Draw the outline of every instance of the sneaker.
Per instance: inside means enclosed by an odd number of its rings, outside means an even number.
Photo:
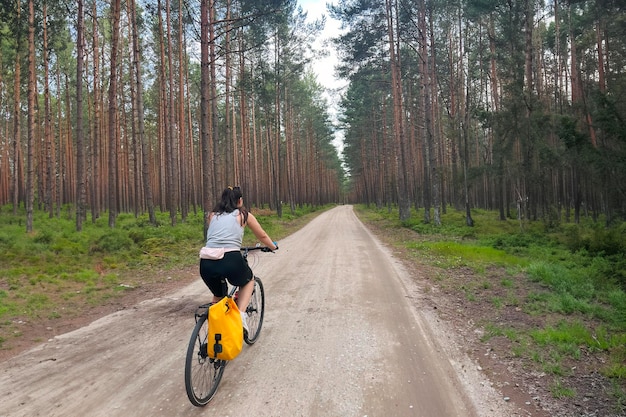
[[[244,313],[245,314],[241,314],[242,324],[245,334],[249,332],[248,324],[247,326],[246,314]]]

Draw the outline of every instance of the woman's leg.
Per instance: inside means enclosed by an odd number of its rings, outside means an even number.
[[[253,279],[243,286],[239,288],[239,291],[237,303],[239,310],[243,312],[245,311],[248,305],[251,298],[252,293],[254,289],[254,279]]]
[[[219,261],[208,260],[206,259],[201,259],[199,271],[203,281],[213,295],[212,302],[215,303],[221,300],[227,293],[228,288],[225,279],[219,277],[224,274],[221,270]]]

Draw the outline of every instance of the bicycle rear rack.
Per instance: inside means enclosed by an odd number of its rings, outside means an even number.
[[[214,303],[209,303],[198,306],[197,308],[194,315],[196,323],[202,316],[206,317],[208,314],[208,308]]]

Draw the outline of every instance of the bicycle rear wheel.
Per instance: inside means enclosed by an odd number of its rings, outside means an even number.
[[[248,332],[244,332],[244,341],[249,345],[254,344],[258,338],[260,334],[263,322],[265,302],[264,289],[262,282],[259,277],[255,277],[255,284],[251,299],[245,312],[241,312],[246,315],[246,319],[248,327]]]
[[[185,371],[185,386],[188,397],[192,404],[196,406],[204,406],[212,399],[216,392],[222,377],[227,362],[223,360],[219,360],[208,357],[207,349],[208,327],[207,312],[197,316],[197,321],[190,340],[186,356]]]

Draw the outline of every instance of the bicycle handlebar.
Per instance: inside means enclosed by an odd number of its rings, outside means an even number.
[[[263,252],[274,252],[274,250],[266,246],[249,246],[247,247],[242,247],[239,249],[243,252],[247,252],[257,250],[259,250]]]

